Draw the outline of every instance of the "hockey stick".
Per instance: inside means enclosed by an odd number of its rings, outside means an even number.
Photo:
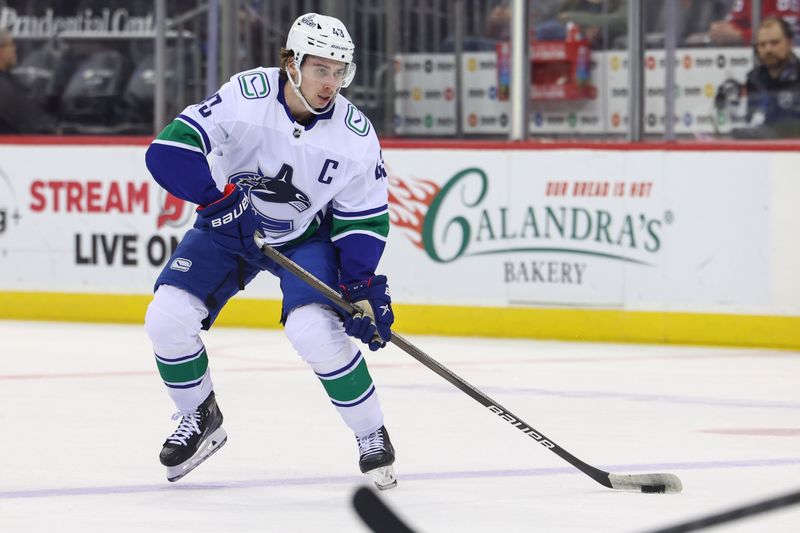
[[[776,497],[771,498],[711,515],[672,526],[651,531],[648,533],[685,533],[702,529],[743,518],[800,503],[800,490]]]
[[[672,474],[661,473],[624,475],[610,473],[587,464],[571,454],[495,401],[432,358],[398,334],[392,330],[391,342],[412,357],[485,407],[491,412],[509,423],[602,485],[613,489],[637,491],[648,493],[681,492],[682,485],[678,477]],[[265,244],[257,236],[256,241],[265,255],[295,275],[349,313],[359,313],[360,309],[345,299],[337,292],[275,249]]]
[[[414,533],[414,531],[403,522],[381,499],[373,490],[367,487],[359,487],[353,495],[352,502],[356,512],[362,520],[373,532],[380,533]]]

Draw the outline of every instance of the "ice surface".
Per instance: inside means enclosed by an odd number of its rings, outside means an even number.
[[[641,532],[800,489],[800,352],[747,349],[627,345],[408,336],[413,343],[583,461],[614,473],[672,472],[682,478],[684,492],[670,495],[627,493],[604,488],[491,413],[393,346],[367,356],[397,453],[398,488],[379,494],[419,532]],[[370,482],[358,472],[356,443],[326,398],[321,385],[278,330],[215,328],[204,337],[229,440],[222,450],[177,484],[168,483],[157,457],[164,438],[174,430],[173,407],[159,379],[144,328],[132,326],[0,321],[0,532],[55,531],[168,532],[367,532],[349,503],[355,489]],[[712,530],[729,532],[800,532],[800,504]]]

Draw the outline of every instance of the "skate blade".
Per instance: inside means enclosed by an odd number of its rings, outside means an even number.
[[[179,480],[188,474],[222,447],[227,442],[227,434],[221,426],[203,441],[195,454],[190,459],[179,465],[171,467],[167,467],[167,481],[174,482]]]
[[[372,470],[367,473],[373,480],[377,488],[382,491],[397,487],[397,482],[394,471],[393,466],[389,465],[390,466],[380,467]]]

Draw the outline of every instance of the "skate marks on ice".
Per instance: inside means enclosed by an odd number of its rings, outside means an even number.
[[[670,471],[681,475],[685,492],[667,497],[605,490],[498,422],[458,391],[391,347],[368,360],[393,433],[398,487],[379,495],[420,531],[516,531],[617,532],[648,531],[795,489],[800,475],[798,429],[800,357],[794,353],[736,349],[561,343],[511,340],[420,337],[413,342],[577,454],[612,472]],[[221,454],[215,454],[179,483],[167,483],[157,456],[165,434],[174,429],[167,416],[174,410],[163,389],[142,327],[51,323],[0,322],[3,353],[0,362],[0,422],[13,433],[0,446],[0,528],[4,533],[42,530],[99,531],[113,523],[115,531],[294,531],[363,532],[348,497],[370,478],[359,473],[352,442],[316,382],[278,330],[213,329],[205,338],[230,440]],[[796,506],[718,529],[725,532],[794,532],[800,516]],[[193,520],[183,522],[177,509],[190,511]]]
[[[94,486],[41,488],[26,490],[0,490],[0,500],[27,499],[63,497],[98,496],[168,492],[175,490],[186,491],[198,491],[228,489],[246,489],[315,486],[346,486],[365,482],[365,476],[354,475],[272,478],[221,481],[187,482],[172,484],[159,483],[135,485],[102,485]],[[402,480],[410,482],[419,481],[500,480],[507,478],[534,478],[569,475],[580,476],[580,472],[569,466],[550,468],[524,468],[503,470],[449,471],[433,472],[403,472],[400,476]],[[712,461],[693,463],[670,463],[598,465],[604,469],[637,472],[644,472],[657,469],[667,469],[679,471],[734,469],[754,469],[788,466],[800,467],[800,456],[791,458],[733,461]]]

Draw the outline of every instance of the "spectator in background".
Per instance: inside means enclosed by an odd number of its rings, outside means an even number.
[[[748,45],[752,39],[752,26],[751,22],[752,8],[752,0],[736,0],[727,16],[722,20],[712,23],[709,28],[709,39],[715,45],[725,46]],[[762,19],[772,16],[780,17],[787,21],[790,25],[794,34],[798,34],[800,18],[800,0],[761,0],[761,15]]]
[[[536,26],[536,39],[541,40],[566,40],[566,25],[571,22],[578,26],[584,38],[588,40],[592,48],[608,48],[610,43],[618,36],[625,34],[627,30],[627,0],[582,0],[562,0],[554,18]],[[607,28],[607,36],[604,36],[604,28]]]
[[[800,136],[800,63],[792,50],[793,33],[790,24],[778,17],[767,17],[759,24],[757,35],[756,53],[759,65],[748,73],[746,85],[747,93],[747,117],[750,127],[734,130],[733,136],[739,138],[767,138],[796,137]]]
[[[504,0],[495,5],[489,12],[486,17],[484,33],[484,37],[498,41],[509,41],[511,28],[510,26],[511,14],[511,7],[508,1]],[[559,5],[564,0],[535,0],[529,4],[529,29],[533,29],[539,22],[551,19],[557,14]]]
[[[490,39],[501,41],[508,41],[510,38],[510,31],[511,9],[510,5],[506,2],[501,2],[492,8],[487,16],[485,24],[484,36]]]
[[[13,77],[11,70],[17,63],[16,46],[10,33],[4,29],[0,29],[0,134],[55,133],[55,122],[28,94],[26,89]]]

